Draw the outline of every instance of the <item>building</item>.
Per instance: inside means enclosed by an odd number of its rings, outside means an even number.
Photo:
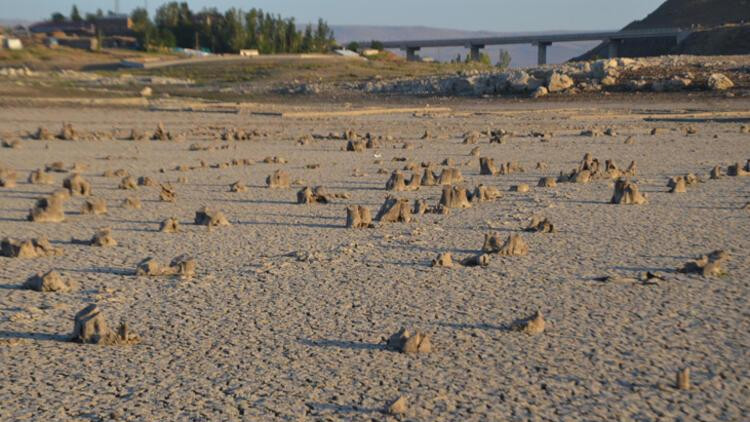
[[[63,38],[57,38],[58,45],[73,48],[86,50],[93,51],[98,49],[98,42],[97,38],[91,37],[67,37]]]
[[[66,21],[61,22],[45,21],[36,23],[29,26],[29,31],[33,34],[41,34],[64,33],[68,35],[89,36],[94,36],[96,33],[96,28],[94,24],[81,21],[82,22]]]
[[[94,23],[96,30],[101,32],[102,35],[107,36],[125,36],[132,35],[133,23],[129,16],[125,15],[110,15],[108,16],[100,17],[96,18]]]

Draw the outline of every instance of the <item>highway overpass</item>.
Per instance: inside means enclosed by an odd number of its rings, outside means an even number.
[[[618,46],[623,40],[632,39],[655,38],[674,38],[678,44],[688,36],[691,32],[676,28],[659,29],[619,31],[601,31],[591,32],[530,35],[471,38],[391,41],[382,42],[384,49],[400,49],[405,51],[408,60],[418,60],[417,52],[422,48],[445,47],[464,47],[470,50],[472,60],[479,60],[481,49],[491,45],[530,44],[538,47],[538,64],[542,65],[547,63],[547,48],[554,43],[580,41],[609,41],[609,58],[618,57]],[[361,48],[370,48],[372,41],[364,41],[358,43]]]

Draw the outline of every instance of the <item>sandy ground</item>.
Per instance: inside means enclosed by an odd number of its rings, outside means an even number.
[[[234,126],[269,133],[255,141],[231,142],[228,150],[190,152],[190,143],[218,146],[226,143],[190,135],[185,142],[79,141],[22,141],[21,149],[0,149],[0,162],[19,171],[18,186],[0,189],[0,235],[21,238],[47,236],[65,255],[28,260],[0,258],[0,420],[463,420],[717,420],[750,420],[750,280],[750,212],[740,208],[750,200],[750,176],[708,180],[710,168],[750,160],[750,134],[741,134],[750,100],[639,100],[631,101],[523,104],[482,101],[452,103],[453,112],[439,115],[405,114],[295,119],[241,114],[158,112],[133,109],[13,106],[0,109],[0,133],[11,140],[41,125],[55,131],[67,120],[83,131],[153,129],[160,120],[173,132]],[[454,159],[471,188],[481,182],[504,190],[504,198],[446,215],[425,215],[408,224],[388,224],[369,230],[344,229],[346,204],[361,204],[376,212],[384,200],[387,176],[375,172],[404,167],[394,156],[418,162]],[[30,223],[25,218],[35,199],[60,187],[64,174],[56,174],[53,187],[26,184],[27,173],[52,161],[88,163],[84,177],[93,183],[93,195],[109,202],[108,216],[80,216],[81,197],[66,202],[67,221],[57,224]],[[561,184],[554,188],[536,188],[539,177],[573,169],[586,152],[625,166],[635,159],[640,170],[636,180],[650,202],[641,206],[610,205],[613,183]],[[458,259],[478,252],[489,225],[503,235],[518,233],[532,214],[547,215],[558,229],[555,234],[523,234],[531,249],[527,257],[494,257],[488,268],[430,269],[430,260],[446,250]],[[123,318],[142,338],[141,344],[130,346],[83,345],[67,342],[75,313],[89,303],[98,303],[112,326]],[[520,135],[499,146],[480,140],[481,155],[523,164],[527,172],[503,176],[481,176],[460,137],[465,131],[500,128],[524,134],[532,130],[556,132],[548,143]],[[264,178],[279,167],[310,183],[352,196],[330,205],[296,205],[296,189],[269,190]],[[139,278],[133,274],[138,261],[150,256],[166,261],[184,252],[195,257],[199,267],[193,280]],[[344,140],[317,140],[303,147],[295,144],[300,135],[348,130],[393,136],[396,141],[363,153],[343,152]],[[120,168],[176,185],[176,203],[159,202],[157,188],[117,190],[119,179],[101,177],[104,170]],[[434,352],[424,355],[407,355],[385,350],[381,340],[404,326],[431,334]],[[725,277],[710,278],[673,272],[686,261],[721,247],[732,252]],[[54,269],[80,286],[71,293],[41,293],[17,288],[33,273]],[[539,309],[547,319],[547,330],[537,337],[505,330],[506,325]],[[233,226],[213,229],[192,224],[194,212],[204,204],[224,211]],[[668,279],[658,285],[599,282],[594,278],[612,273],[634,278],[644,271],[659,271]],[[101,226],[111,226],[119,247],[107,248],[73,245],[70,238],[88,238]],[[693,172],[707,180],[684,194],[667,194],[667,177]],[[173,172],[176,165],[222,162],[247,157],[257,165]],[[385,403],[400,396],[409,398],[408,414],[397,417],[382,414]],[[682,367],[692,368],[692,390],[675,390],[675,372]],[[438,203],[439,186],[397,195]],[[172,215],[182,222],[181,234],[158,233],[159,221]],[[581,137],[580,130],[615,127],[618,136]],[[143,210],[127,210],[118,206],[127,195],[141,198]],[[289,159],[286,165],[256,163],[270,154]],[[249,188],[247,193],[229,193],[229,184],[241,179]],[[529,183],[530,193],[507,192],[511,184]],[[533,169],[540,160],[550,164],[547,172]],[[651,127],[667,128],[663,134],[649,135]],[[690,125],[699,131],[693,136],[682,133]],[[427,129],[435,138],[419,140]],[[367,176],[351,177],[354,167]]]

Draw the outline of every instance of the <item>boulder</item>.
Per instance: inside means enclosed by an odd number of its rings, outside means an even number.
[[[485,239],[481,250],[486,253],[496,253],[503,256],[524,256],[528,254],[529,248],[527,244],[519,234],[510,234],[502,244],[500,242],[499,234],[495,233],[485,234]]]
[[[240,181],[236,181],[230,185],[229,190],[231,192],[238,193],[242,193],[247,192],[247,189],[245,185]]]
[[[531,232],[548,233],[554,232],[554,225],[545,217],[533,216],[530,221],[528,225],[523,231]]]
[[[67,189],[71,195],[76,196],[91,196],[91,184],[87,181],[80,175],[80,174],[76,173],[63,180],[63,187]]]
[[[108,210],[106,201],[101,198],[96,198],[92,197],[84,202],[81,209],[81,214],[86,215],[102,215],[107,214]]]
[[[639,191],[637,185],[626,178],[620,178],[615,182],[614,193],[610,202],[613,204],[623,204],[628,205],[632,204],[637,205],[645,204],[647,201],[645,197]]]
[[[400,199],[388,196],[376,216],[376,220],[386,223],[402,222],[407,223],[411,221],[411,212],[408,199]]]
[[[116,332],[110,329],[102,313],[96,304],[90,304],[75,315],[73,332],[71,336],[71,341],[79,343],[90,344],[113,345],[123,345],[136,344],[140,342],[138,336],[131,332],[125,322],[121,323]]]
[[[550,93],[560,92],[570,88],[574,85],[573,79],[569,76],[565,74],[558,72],[553,72],[550,76],[547,84],[547,88]]]
[[[169,218],[163,220],[160,224],[159,231],[166,233],[174,233],[179,232],[179,221],[175,218]]]
[[[687,274],[694,273],[700,274],[704,277],[722,276],[726,273],[722,266],[722,264],[730,259],[730,254],[723,250],[716,250],[695,260],[689,262],[685,264],[676,271]]]
[[[707,85],[709,89],[716,91],[721,91],[730,89],[734,87],[732,80],[725,75],[720,73],[712,73],[709,77],[707,81]]]
[[[452,255],[448,252],[439,254],[437,258],[433,259],[431,262],[431,267],[437,267],[450,268],[453,266]]]
[[[363,206],[354,205],[346,208],[347,213],[346,222],[346,227],[358,229],[363,228],[371,228],[373,227],[371,214],[369,209]]]
[[[58,272],[53,270],[46,273],[38,273],[30,277],[23,283],[22,288],[42,292],[66,292],[72,290],[72,286],[64,281]]]
[[[470,208],[471,205],[468,199],[468,194],[466,188],[455,186],[443,186],[441,198],[439,204],[444,208]]]
[[[480,184],[475,188],[473,193],[470,198],[471,202],[485,202],[494,200],[502,197],[502,194],[497,188]]]
[[[27,218],[29,221],[38,222],[61,222],[65,220],[64,208],[63,205],[64,199],[59,196],[52,195],[38,200],[37,199],[35,206],[31,209]]]
[[[194,221],[196,225],[204,225],[209,227],[224,226],[229,226],[230,224],[224,214],[220,211],[212,209],[205,206],[200,209],[196,211]]]
[[[121,205],[123,208],[130,209],[140,209],[142,208],[142,204],[139,198],[135,197],[127,197],[122,201]]]
[[[511,330],[525,333],[531,335],[535,335],[543,333],[545,326],[545,321],[541,312],[537,310],[534,314],[528,317],[514,321],[511,325]]]
[[[462,183],[464,180],[460,170],[453,168],[444,168],[438,180],[438,184],[443,185],[450,185],[460,183]]]
[[[402,353],[411,354],[423,354],[431,352],[431,343],[429,335],[419,332],[412,333],[404,328],[401,328],[400,330],[389,337],[385,346],[390,350],[397,351]]]
[[[287,173],[282,170],[276,170],[273,174],[268,176],[266,179],[266,183],[269,188],[273,189],[286,188],[290,188],[290,177]]]
[[[54,179],[51,174],[41,169],[37,169],[30,172],[28,179],[28,183],[33,184],[49,185],[54,184]]]
[[[489,175],[494,176],[499,174],[499,169],[495,166],[494,159],[486,157],[480,157],[479,161],[480,165],[480,175]]]
[[[176,198],[176,194],[174,188],[170,185],[166,185],[162,184],[160,187],[160,192],[159,197],[161,201],[168,202],[175,202]]]

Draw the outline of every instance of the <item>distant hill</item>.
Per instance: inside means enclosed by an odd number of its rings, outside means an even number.
[[[372,40],[385,41],[428,39],[459,38],[486,37],[493,36],[520,35],[523,33],[480,31],[471,31],[420,26],[378,26],[356,25],[331,25],[338,43],[346,44],[352,41],[368,41]],[[512,67],[527,67],[536,65],[537,57],[537,49],[530,45],[510,45],[506,46],[490,46],[484,50],[491,58],[493,62],[497,62],[499,58],[499,49],[505,49],[512,55]],[[572,42],[553,44],[548,51],[548,62],[553,63],[560,63],[582,54],[597,44],[596,42]],[[468,51],[464,48],[452,47],[444,48],[427,48],[420,51],[420,56],[433,58],[440,61],[448,61],[455,58],[459,53],[464,58]],[[565,32],[563,31],[548,31],[552,32]]]
[[[662,55],[667,54],[697,54],[701,55],[718,54],[750,54],[750,24],[750,0],[667,0],[646,18],[631,23],[622,29],[629,30],[677,27],[688,29],[693,28],[697,31],[679,45],[674,41],[661,39],[629,40],[622,43],[619,50],[620,55],[629,57]],[[602,43],[576,59],[587,60],[596,57],[607,57],[608,43]]]

